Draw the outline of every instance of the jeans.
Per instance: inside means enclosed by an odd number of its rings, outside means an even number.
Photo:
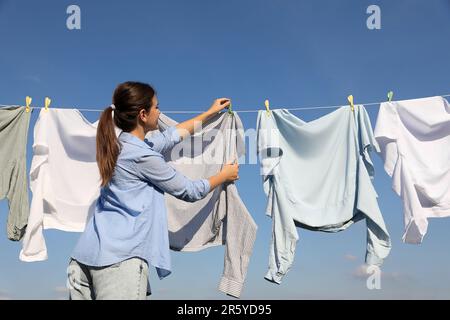
[[[133,258],[105,267],[93,267],[82,264],[73,259],[70,260],[68,271],[68,285],[71,300],[145,300],[147,294],[148,266],[146,262],[139,258]]]

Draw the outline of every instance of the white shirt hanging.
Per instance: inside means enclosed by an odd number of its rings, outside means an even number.
[[[23,247],[20,253],[20,260],[29,262],[47,260],[47,249],[42,229],[57,229],[72,232],[83,232],[88,218],[94,210],[96,201],[99,195],[101,182],[98,167],[96,161],[96,141],[97,123],[92,124],[76,109],[42,109],[35,125],[34,134],[33,155],[30,173],[30,186],[33,194],[27,228],[23,241]]]
[[[393,178],[392,186],[395,192],[402,198],[403,204],[405,230],[403,241],[409,243],[421,243],[427,231],[428,223],[427,219],[431,217],[443,217],[450,216],[450,105],[443,97],[434,97],[393,102],[386,102],[381,104],[374,134],[379,144],[386,172]]]

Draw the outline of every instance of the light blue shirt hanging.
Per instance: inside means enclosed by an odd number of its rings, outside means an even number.
[[[156,267],[158,275],[162,278],[170,274],[171,267],[166,207],[164,197],[164,191],[186,201],[195,201],[203,198],[210,192],[210,185],[207,179],[192,180],[178,172],[165,161],[162,154],[170,150],[176,143],[180,142],[180,137],[175,127],[170,127],[166,130],[155,134],[143,141],[129,133],[122,132],[119,137],[121,150],[112,180],[101,191],[93,216],[89,219],[85,231],[81,236],[72,255],[75,260],[90,266],[108,266],[135,257],[143,258],[148,264]]]
[[[281,283],[283,277],[288,271],[293,263],[298,235],[296,226],[316,231],[333,232],[342,231],[355,222],[365,219],[367,226],[367,244],[366,263],[380,265],[391,249],[390,238],[377,203],[377,195],[371,181],[375,172],[369,155],[372,149],[378,149],[367,112],[363,106],[355,106],[354,112],[348,107],[343,107],[319,119],[309,122],[302,121],[285,109],[259,112],[257,123],[257,143],[263,181],[264,192],[268,198],[266,214],[272,218],[272,237],[269,261],[269,270],[265,278],[276,283]]]

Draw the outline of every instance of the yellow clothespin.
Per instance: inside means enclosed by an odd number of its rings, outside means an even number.
[[[26,111],[27,113],[30,112],[31,108],[30,107],[31,101],[32,103],[32,98],[28,96],[26,98]]]
[[[390,102],[391,102],[393,97],[393,93],[394,95],[393,91],[389,91],[387,95],[389,103]]]
[[[231,115],[233,115],[232,106],[231,100],[230,99],[230,104],[228,109],[228,113]]]
[[[267,112],[267,116],[271,115],[270,114],[270,106],[269,101],[267,98],[265,101],[265,107]]]
[[[51,99],[48,97],[46,97],[45,100],[45,110],[48,111],[48,109],[51,103]]]
[[[353,95],[349,95],[348,98],[348,100],[350,104],[352,112],[354,112],[354,104]]]

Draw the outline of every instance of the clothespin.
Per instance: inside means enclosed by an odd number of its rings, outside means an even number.
[[[26,98],[26,111],[27,113],[30,112],[31,108],[30,107],[31,101],[32,103],[32,98],[28,96]]]
[[[228,113],[231,115],[233,115],[234,114],[232,110],[232,104],[230,99],[230,104],[228,109]]]
[[[352,112],[354,112],[354,104],[353,95],[349,95],[348,98],[348,100],[350,104]]]
[[[389,103],[390,102],[391,102],[393,97],[393,93],[394,95],[393,91],[389,91],[387,95]]]
[[[51,99],[48,97],[46,97],[45,100],[45,110],[48,111],[48,109],[51,103]]]
[[[267,98],[265,101],[265,107],[267,112],[267,116],[270,116],[270,106],[269,101]]]

